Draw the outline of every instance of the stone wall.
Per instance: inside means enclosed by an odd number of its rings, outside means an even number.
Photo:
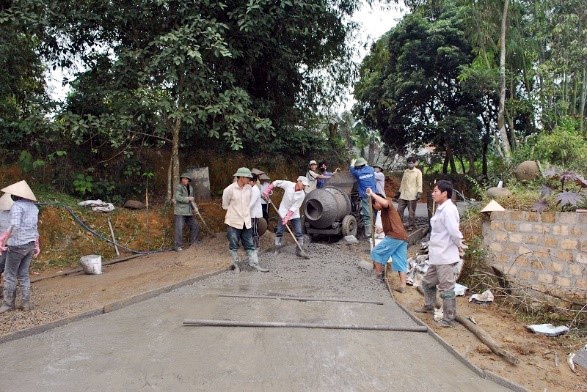
[[[541,213],[524,211],[506,211],[502,212],[492,212],[490,218],[483,222],[483,243],[490,253],[489,264],[502,272],[508,279],[521,285],[563,296],[576,296],[583,299],[587,298],[587,213],[565,212],[545,212]]]

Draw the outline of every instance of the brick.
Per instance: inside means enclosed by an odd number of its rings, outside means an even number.
[[[562,249],[577,250],[579,245],[579,243],[576,239],[572,239],[566,238],[561,241],[561,245],[560,245]]]
[[[515,243],[522,243],[523,241],[523,236],[521,233],[517,233],[513,232],[515,233],[510,233],[509,238],[510,242]]]
[[[563,225],[556,225],[552,226],[552,233],[556,235],[568,236],[569,234],[569,226]]]
[[[586,253],[587,253],[587,240],[583,240],[582,242],[581,240],[580,250],[581,252]]]
[[[506,232],[500,231],[498,231],[494,233],[494,237],[496,241],[507,241],[508,237],[508,235]]]
[[[577,262],[583,264],[587,264],[587,254],[583,253],[577,253],[575,260]]]
[[[492,220],[491,223],[491,230],[498,230],[503,228],[504,226],[504,222],[502,221],[498,221]]]
[[[541,220],[540,214],[536,212],[528,212],[526,217],[526,221],[531,222],[540,222]]]
[[[494,252],[503,252],[503,247],[501,243],[497,242],[493,242],[489,245],[489,249]]]
[[[519,231],[524,232],[533,232],[533,225],[530,223],[520,223],[518,229]]]
[[[491,213],[491,218],[492,222],[495,221],[505,221],[510,219],[508,211],[505,211],[501,212],[497,211]]]
[[[577,214],[574,212],[560,212],[562,213],[558,213],[557,220],[558,224],[575,225],[577,222]]]
[[[574,225],[571,230],[571,234],[574,236],[579,237],[583,236],[584,231],[584,227],[581,225]]]
[[[509,231],[510,232],[514,232],[518,231],[518,225],[515,223],[510,222],[506,222],[504,225],[505,230]]]
[[[519,267],[524,267],[529,265],[529,261],[527,256],[526,255],[518,257],[515,261],[515,265]]]
[[[569,264],[568,269],[571,275],[576,276],[581,276],[581,278],[584,274],[587,275],[587,266],[580,264]]]
[[[533,271],[529,271],[527,270],[525,271],[520,271],[518,275],[518,277],[522,279],[527,282],[533,282],[534,280],[535,274]]]
[[[553,281],[553,277],[551,274],[545,273],[539,273],[538,276],[538,282],[543,283],[552,283]]]
[[[510,268],[509,269],[507,272],[509,274],[507,275],[514,276],[517,274],[518,270],[515,266]]]
[[[559,273],[565,270],[565,268],[567,265],[567,263],[557,262],[552,262],[551,266],[551,270],[555,272]]]
[[[571,262],[575,259],[574,258],[573,252],[572,252],[568,250],[554,249],[552,252],[553,256],[557,259],[561,261]],[[586,257],[585,263],[587,263],[587,259]]]
[[[526,221],[527,215],[526,211],[511,211],[510,214],[510,220],[519,221]]]
[[[558,240],[556,237],[552,236],[548,235],[550,236],[545,236],[543,240],[543,245],[549,248],[557,248],[558,246]]]
[[[587,213],[576,213],[577,215],[577,221],[579,224],[583,224],[583,225],[587,224]]]
[[[571,287],[571,279],[561,276],[557,276],[555,280],[555,284],[562,287]]]
[[[530,254],[534,252],[526,246],[522,245],[517,248],[516,254],[519,255],[526,254]]]
[[[577,279],[575,283],[576,288],[583,289],[587,289],[587,279]]]
[[[543,212],[540,217],[541,222],[546,223],[554,223],[556,220],[556,214],[553,212]]]
[[[526,243],[529,244],[537,244],[541,242],[539,238],[539,236],[535,235],[528,235],[525,240]]]

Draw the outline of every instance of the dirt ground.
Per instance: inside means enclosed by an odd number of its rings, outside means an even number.
[[[6,339],[12,334],[27,328],[41,326],[96,309],[107,309],[111,304],[187,280],[227,269],[230,265],[225,235],[217,234],[213,237],[206,237],[200,245],[180,252],[163,252],[112,263],[103,260],[102,275],[85,275],[81,270],[69,271],[45,271],[36,275],[33,264],[33,295],[34,309],[28,312],[17,311],[0,314],[0,339]],[[505,311],[493,305],[487,306],[470,304],[465,297],[458,297],[457,312],[466,317],[472,316],[480,327],[490,334],[507,351],[518,358],[520,362],[517,366],[511,365],[493,353],[470,332],[460,324],[450,329],[438,328],[431,315],[424,315],[419,318],[427,324],[459,353],[480,368],[489,370],[531,391],[587,391],[587,370],[577,367],[577,373],[572,373],[565,359],[574,343],[574,350],[581,347],[564,336],[551,338],[529,333],[521,321],[517,321]],[[422,305],[422,296],[411,286],[405,293],[394,295],[398,303],[410,310]],[[349,246],[363,258],[368,261],[368,243]],[[272,249],[273,238],[270,232],[262,237],[261,250]],[[392,286],[397,283],[393,276],[390,282]]]

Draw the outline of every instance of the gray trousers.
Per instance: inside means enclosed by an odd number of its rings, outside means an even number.
[[[190,231],[190,241],[189,246],[197,242],[199,238],[199,226],[194,216],[190,215],[189,216],[175,215],[174,228],[174,246],[177,248],[183,246],[183,229],[184,225],[187,225]]]

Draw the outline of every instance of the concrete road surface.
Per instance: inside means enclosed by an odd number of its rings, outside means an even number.
[[[322,244],[312,244],[307,248],[312,260],[295,258],[293,248],[286,248],[278,257],[268,253],[261,256],[261,263],[272,268],[270,273],[244,272],[238,274],[226,272],[107,314],[85,319],[43,333],[0,344],[0,392],[41,391],[317,391],[504,391],[509,389],[481,377],[449,352],[427,333],[419,332],[290,328],[195,327],[181,325],[185,319],[202,319],[305,323],[333,325],[416,327],[416,323],[397,306],[382,283],[357,268],[357,259],[346,253],[343,245],[338,248]],[[312,301],[219,296],[224,294],[332,299],[352,299],[360,302]]]

